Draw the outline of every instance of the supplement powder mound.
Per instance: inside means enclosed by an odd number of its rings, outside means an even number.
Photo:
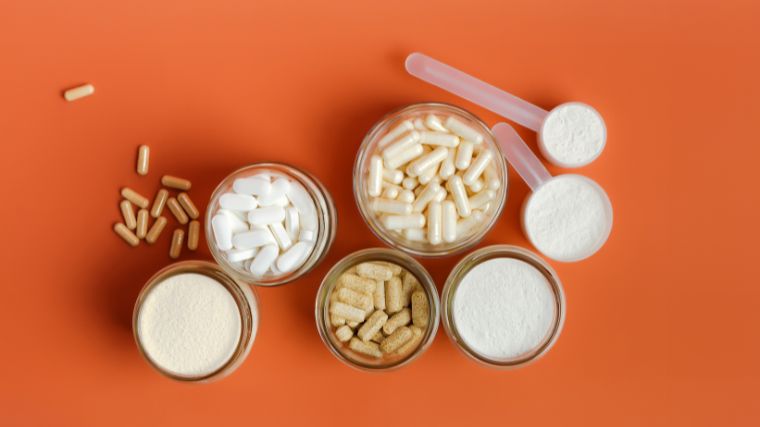
[[[605,136],[605,127],[598,114],[591,107],[580,104],[569,104],[558,107],[548,115],[543,126],[541,136],[545,148],[554,158],[568,166],[579,166],[587,163],[595,158],[603,148]]]
[[[453,304],[453,318],[455,326],[464,342],[475,352],[488,358],[499,360],[509,360],[530,352],[540,346],[548,336],[553,326],[557,314],[555,298],[549,281],[538,269],[523,261],[511,258],[496,258],[484,262],[474,267],[464,276],[455,293]]]

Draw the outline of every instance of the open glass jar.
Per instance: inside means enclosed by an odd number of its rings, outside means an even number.
[[[140,354],[158,372],[174,380],[193,382],[207,382],[221,379],[235,370],[247,357],[255,338],[259,321],[257,300],[252,288],[236,280],[215,264],[203,261],[182,261],[165,267],[148,280],[138,296],[133,313],[133,333]]]
[[[347,256],[334,265],[324,278],[317,294],[315,306],[315,318],[318,331],[323,342],[333,355],[345,364],[361,370],[380,371],[398,368],[411,362],[421,355],[431,344],[437,331],[439,322],[439,303],[438,294],[432,278],[420,263],[409,256],[397,250],[380,248],[373,248],[357,251]],[[402,354],[389,353],[377,358],[353,351],[346,339],[342,342],[336,334],[337,327],[332,322],[330,308],[341,277],[346,273],[355,270],[359,264],[376,262],[394,264],[414,276],[427,298],[427,324],[416,339],[416,346]],[[358,326],[354,326],[353,334],[362,329]],[[407,319],[407,325],[413,322]],[[352,339],[359,340],[355,335]]]
[[[444,256],[463,251],[477,244],[491,228],[501,213],[507,196],[507,164],[489,128],[476,116],[460,108],[446,104],[433,102],[413,104],[392,112],[375,124],[365,137],[356,157],[353,174],[353,187],[356,203],[363,218],[375,235],[388,245],[416,256]],[[429,209],[415,206],[410,216],[402,207],[399,212],[417,224],[402,230],[390,226],[388,216],[378,208],[378,199],[388,200],[386,190],[392,193],[410,191],[417,197],[431,182],[435,182],[439,193],[433,201],[440,204],[456,202],[457,219],[450,238],[446,238],[445,221],[442,239],[430,238],[424,228],[430,227]],[[447,157],[426,168],[425,172],[400,184],[390,182],[385,178],[407,174],[409,179],[422,168],[414,169],[413,162],[433,151],[442,155],[445,150]],[[404,155],[392,156],[403,160],[392,160],[386,149],[403,139],[413,139],[415,147],[408,147],[403,150],[420,150],[414,159]],[[471,182],[465,178],[466,187],[462,182],[469,168],[485,150],[489,158],[486,168],[474,175],[476,179]],[[445,126],[451,120],[464,129],[469,137],[462,136]],[[447,162],[452,166],[460,150],[470,152],[463,156],[462,167],[444,166]],[[382,183],[370,176],[380,167],[384,172]],[[452,190],[452,176],[459,176],[459,185],[460,191]],[[375,190],[382,186],[382,196],[369,194],[374,186]],[[463,196],[444,199],[447,190]],[[392,202],[401,201],[401,196]],[[467,144],[468,150],[461,150]],[[420,199],[415,199],[412,206]]]
[[[335,238],[337,219],[337,213],[330,195],[326,188],[312,175],[295,167],[280,163],[255,163],[232,172],[214,190],[206,212],[205,230],[207,242],[212,255],[218,264],[230,275],[246,283],[263,286],[272,286],[284,284],[297,279],[310,271],[324,259]],[[294,267],[286,271],[277,270],[278,263],[273,260],[270,267],[262,274],[254,274],[249,267],[255,259],[255,255],[250,255],[246,260],[231,261],[230,253],[234,248],[221,249],[215,236],[213,218],[222,210],[220,200],[225,195],[236,194],[234,187],[235,182],[242,179],[249,179],[253,177],[265,177],[272,180],[283,179],[289,182],[289,187],[298,190],[299,201],[312,211],[308,218],[310,223],[308,240],[298,233],[288,237],[293,247],[303,242],[308,242],[308,250],[295,263]],[[246,219],[247,211],[231,211],[235,215],[230,218],[245,227],[244,231],[249,231]],[[306,218],[300,213],[300,226],[303,231],[306,227]],[[291,203],[293,199],[289,192],[283,203]],[[285,246],[280,244],[280,250],[283,255],[286,251]],[[251,247],[251,252],[255,254],[259,247]],[[251,224],[250,232],[257,228]],[[268,226],[260,227],[266,230]],[[279,243],[272,241],[275,246]]]
[[[516,246],[508,245],[494,245],[479,249],[464,257],[454,268],[450,274],[444,286],[441,299],[443,326],[450,339],[465,355],[478,362],[489,367],[500,369],[507,369],[521,367],[536,360],[545,354],[554,344],[558,338],[563,327],[565,316],[565,297],[560,281],[555,271],[545,262],[531,252]],[[495,357],[484,354],[468,342],[461,327],[457,323],[457,317],[455,313],[455,307],[457,295],[464,278],[476,267],[482,264],[495,259],[507,259],[520,261],[527,264],[527,268],[537,272],[545,278],[544,283],[548,288],[548,299],[551,313],[545,329],[546,333],[529,349],[511,357]],[[495,335],[483,330],[482,335],[488,336],[492,342]],[[526,331],[526,325],[521,325],[521,332]],[[489,305],[494,306],[494,300],[489,300]]]

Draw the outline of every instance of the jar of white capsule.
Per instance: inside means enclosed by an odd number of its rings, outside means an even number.
[[[148,280],[138,296],[133,313],[133,333],[139,352],[150,365],[161,374],[178,381],[205,382],[219,379],[233,372],[247,357],[256,335],[259,320],[256,296],[250,287],[234,279],[215,264],[203,261],[183,261],[165,267]]]
[[[548,352],[560,335],[565,320],[565,301],[563,289],[556,273],[548,264],[530,251],[511,245],[495,245],[482,248],[464,257],[451,272],[444,286],[441,299],[443,326],[451,341],[468,357],[486,366],[499,369],[507,369],[521,367],[536,360]]]
[[[313,176],[297,168],[279,163],[256,163],[233,172],[222,181],[213,193],[206,212],[206,239],[213,257],[225,271],[237,279],[254,285],[271,286],[287,283],[297,279],[313,269],[325,257],[335,238],[337,215],[331,196],[325,187]]]
[[[479,118],[461,108],[441,103],[421,103],[410,105],[389,114],[378,122],[366,135],[356,157],[353,175],[353,189],[356,202],[363,218],[374,234],[387,244],[416,256],[439,256],[450,255],[467,249],[478,243],[492,227],[503,209],[507,194],[507,165],[491,131]]]
[[[401,251],[383,248],[369,248],[352,253],[335,264],[325,276],[318,291],[315,304],[315,316],[318,332],[324,344],[337,359],[351,367],[367,371],[382,371],[395,369],[409,364],[428,349],[437,333],[439,322],[439,298],[433,278],[420,263]]]

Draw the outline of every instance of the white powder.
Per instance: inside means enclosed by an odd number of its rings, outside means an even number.
[[[523,213],[523,226],[528,237],[537,249],[548,257],[561,261],[575,261],[588,257],[601,247],[608,236],[612,221],[612,213],[605,194],[590,180],[582,176],[568,174],[555,177],[541,186],[528,200]]]
[[[147,356],[155,363],[167,371],[183,376],[199,376],[211,373],[224,365],[230,358],[237,348],[241,333],[241,319],[237,304],[227,289],[217,281],[205,275],[192,273],[183,273],[171,277],[156,285],[149,293],[142,304],[138,316],[138,335]]]
[[[604,147],[606,136],[606,129],[602,118],[592,107],[579,103],[567,103],[559,106],[550,112],[542,125],[541,136],[545,156],[561,166],[578,167],[587,164],[593,160],[600,154]]]
[[[525,354],[539,347],[547,338],[555,322],[556,314],[556,301],[549,281],[539,270],[530,264],[521,260],[510,258],[496,258],[484,262],[474,267],[464,276],[455,293],[453,303],[453,319],[460,336],[471,349],[482,356],[498,360],[509,360]]]

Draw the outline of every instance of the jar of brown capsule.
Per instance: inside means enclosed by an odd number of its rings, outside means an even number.
[[[367,371],[380,371],[396,369],[412,362],[428,349],[434,338],[438,329],[439,321],[439,300],[434,281],[425,268],[418,262],[409,256],[398,250],[381,248],[371,248],[355,252],[347,256],[335,264],[325,276],[318,291],[315,304],[315,316],[317,329],[323,342],[330,352],[340,361],[351,367]],[[394,264],[413,275],[417,279],[427,298],[428,314],[428,322],[423,331],[417,347],[402,355],[384,355],[380,357],[371,357],[354,351],[350,349],[347,342],[341,342],[336,335],[336,327],[331,324],[329,312],[332,294],[338,284],[338,280],[344,273],[362,263],[369,262],[382,262]],[[358,339],[354,330],[354,338]]]
[[[450,104],[426,102],[409,105],[387,114],[368,131],[358,151],[353,170],[353,190],[356,203],[363,219],[375,235],[388,245],[415,256],[432,257],[452,255],[466,250],[476,245],[493,226],[503,210],[507,195],[507,164],[491,131],[485,123],[472,113]],[[475,145],[475,151],[489,151],[491,155],[490,163],[482,175],[484,186],[476,191],[470,186],[465,186],[468,200],[478,200],[478,204],[470,216],[459,216],[457,236],[451,241],[431,242],[427,235],[420,235],[419,230],[390,230],[383,220],[384,215],[373,210],[373,201],[379,197],[371,197],[368,191],[373,156],[378,155],[382,157],[383,150],[410,133],[417,132],[433,132],[436,127],[441,131],[449,132],[440,125],[451,117],[478,134],[482,140]],[[412,161],[398,165],[391,165],[383,158],[384,173],[390,170],[397,174],[406,171]],[[442,175],[443,162],[434,168],[438,171],[433,179],[439,181],[442,189],[447,189],[449,174]],[[385,175],[382,182],[383,192],[381,198],[386,199],[384,193],[388,188],[409,189],[403,184],[392,184]],[[440,120],[432,127],[426,127],[425,119],[431,116]],[[412,188],[416,197],[425,184],[420,177],[420,184]],[[426,231],[429,221],[427,208],[421,212],[426,220],[422,228]],[[482,192],[488,192],[488,201],[480,203],[484,198],[478,195]],[[456,168],[453,175],[463,175],[465,168]],[[454,155],[459,148],[448,148]],[[426,149],[439,146],[423,144]],[[472,155],[473,162],[476,157],[476,153]],[[467,140],[462,136],[461,141]]]

